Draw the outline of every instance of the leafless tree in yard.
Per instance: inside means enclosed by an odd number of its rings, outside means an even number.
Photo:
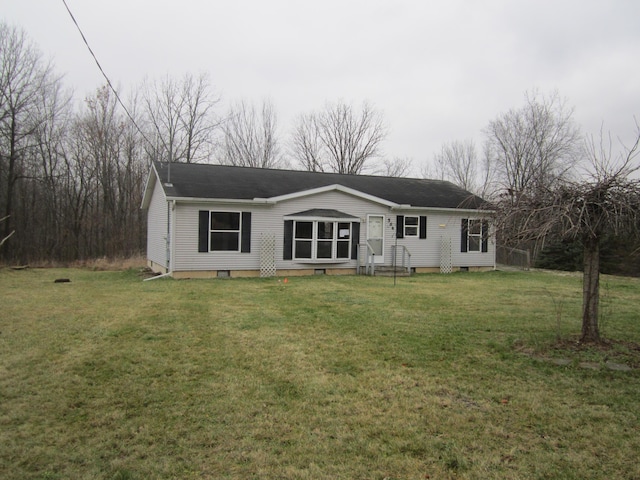
[[[585,342],[597,342],[601,341],[599,327],[599,297],[600,245],[605,236],[639,231],[640,221],[640,182],[635,175],[640,168],[634,161],[639,153],[640,141],[640,128],[638,128],[634,145],[616,157],[612,153],[612,142],[601,135],[600,142],[596,143],[591,137],[586,143],[585,154],[589,160],[590,169],[580,180],[565,178],[550,184],[539,183],[525,193],[509,191],[497,205],[498,209],[496,217],[499,234],[506,239],[525,240],[540,239],[552,233],[562,238],[580,240],[584,252],[583,305],[581,340]]]
[[[278,168],[281,164],[280,147],[277,136],[277,118],[275,110],[270,101],[263,101],[259,113],[254,106],[243,100],[232,106],[223,127],[224,137],[222,148],[222,157],[225,164],[261,168]]]
[[[292,141],[292,148],[295,157],[302,167],[311,171],[322,171],[346,174],[361,174],[368,168],[370,160],[380,156],[382,144],[386,137],[387,131],[382,115],[369,104],[365,102],[359,110],[343,102],[327,104],[322,111],[301,116],[294,130]]]
[[[507,197],[502,196],[502,201],[519,198],[525,196],[529,197],[550,188],[555,183],[571,179],[580,156],[582,140],[578,127],[572,118],[573,110],[567,106],[567,102],[556,92],[546,95],[535,92],[525,94],[525,105],[502,114],[492,121],[485,130],[486,137],[484,151],[494,172],[497,192],[511,192]],[[507,246],[530,250],[534,261],[543,249],[547,238],[543,236]],[[499,240],[502,243],[515,237],[504,232],[504,237]]]

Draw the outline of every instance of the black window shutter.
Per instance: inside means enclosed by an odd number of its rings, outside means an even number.
[[[425,216],[420,216],[419,219],[419,238],[422,239],[426,239],[427,237],[427,217]]]
[[[486,253],[487,251],[488,253],[488,232],[489,226],[488,221],[484,220],[482,222],[482,252]]]
[[[199,224],[198,247],[198,252],[209,252],[209,237],[210,229],[209,225],[210,217],[210,212],[201,210],[199,213]]]
[[[293,252],[293,220],[285,220],[284,225],[284,243],[283,260],[291,260]]]
[[[242,214],[241,251],[243,253],[250,253],[251,249],[251,212],[242,212],[241,216]]]
[[[396,238],[404,238],[404,216],[402,215],[398,215],[396,221]]]
[[[468,237],[468,219],[462,219],[461,234],[461,252],[467,252],[468,250],[468,241],[467,243]]]
[[[357,259],[358,251],[358,247],[360,236],[360,222],[352,222],[351,241],[351,259]]]

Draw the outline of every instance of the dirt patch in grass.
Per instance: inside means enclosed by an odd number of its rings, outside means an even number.
[[[546,360],[559,365],[567,365],[576,364],[585,368],[594,368],[600,365],[604,365],[613,370],[625,370],[624,366],[634,369],[640,369],[640,343],[622,340],[604,339],[600,343],[586,342],[581,342],[578,337],[561,339],[550,345],[546,350],[540,351],[523,344],[516,344],[514,347],[517,352],[540,360]]]
[[[640,368],[640,344],[635,342],[605,339],[599,343],[585,343],[578,340],[567,339],[557,342],[552,348],[558,352],[566,352],[568,356],[569,354],[579,355],[583,354],[592,355],[594,354],[602,357],[603,361],[610,362],[624,363],[634,368]]]

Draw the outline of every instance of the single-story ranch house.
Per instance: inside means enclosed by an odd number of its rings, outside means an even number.
[[[142,205],[147,212],[148,226],[147,251],[148,265],[152,270],[178,278],[332,274],[375,273],[385,267],[401,268],[409,273],[493,269],[495,265],[495,242],[490,234],[489,211],[484,209],[482,199],[446,181],[253,168],[203,164],[153,163],[149,174]]]

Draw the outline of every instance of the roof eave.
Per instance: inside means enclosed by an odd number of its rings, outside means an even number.
[[[428,207],[405,205],[400,205],[391,209],[394,211],[408,211],[423,211],[442,212],[449,213],[453,212],[460,213],[465,213],[480,214],[487,215],[495,213],[493,210],[480,209],[476,209],[453,207]]]
[[[155,187],[159,180],[158,173],[155,167],[155,164],[152,164],[146,181],[141,204],[140,208],[144,210],[148,209],[150,204],[153,191]]]
[[[234,204],[249,204],[268,205],[272,205],[276,203],[268,199],[259,198],[249,199],[244,199],[200,197],[167,196],[167,200],[183,203],[189,203],[193,204],[198,203],[211,203]]]

